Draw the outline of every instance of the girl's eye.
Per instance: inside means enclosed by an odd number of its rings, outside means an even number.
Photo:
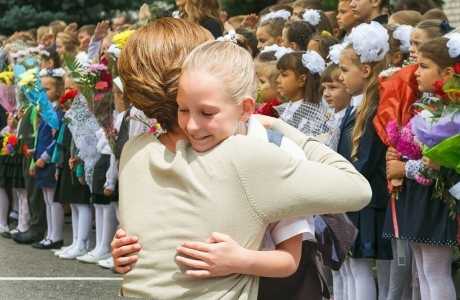
[[[206,117],[210,117],[214,115],[216,113],[206,112],[202,112],[202,114]]]
[[[179,109],[179,112],[182,113],[187,113],[190,111],[187,109]]]

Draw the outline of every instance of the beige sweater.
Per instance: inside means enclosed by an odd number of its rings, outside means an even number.
[[[120,168],[120,211],[121,225],[129,234],[138,236],[143,247],[135,268],[124,277],[122,289],[123,296],[157,299],[257,299],[258,287],[258,277],[237,275],[214,279],[191,279],[183,274],[181,268],[175,262],[175,250],[183,241],[205,241],[213,231],[228,234],[246,249],[259,249],[268,224],[286,218],[325,213],[337,213],[358,210],[370,203],[371,191],[368,182],[342,157],[313,139],[306,137],[298,131],[280,122],[275,127],[302,147],[309,161],[296,160],[274,145],[244,136],[231,137],[207,153],[195,153],[186,142],[179,142],[175,154],[169,151],[151,135],[146,134],[127,142],[123,152]]]

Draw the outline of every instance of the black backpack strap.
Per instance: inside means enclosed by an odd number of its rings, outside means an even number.
[[[267,129],[267,135],[269,142],[274,144],[278,146],[278,147],[282,145],[281,144],[283,136],[282,134],[278,132],[273,130]]]

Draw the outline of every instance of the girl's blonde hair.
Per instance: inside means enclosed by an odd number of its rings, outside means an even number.
[[[141,110],[150,118],[156,118],[163,128],[167,130],[174,130],[177,126],[177,103],[176,99],[179,79],[183,62],[192,49],[205,42],[213,39],[211,33],[199,25],[185,20],[172,18],[160,18],[139,29],[130,37],[122,51],[118,63],[118,71],[124,85],[124,93],[128,101]]]
[[[409,25],[415,27],[418,23],[422,21],[422,15],[420,12],[413,10],[402,10],[397,12],[396,12],[391,15],[391,19],[392,19],[399,25]]]
[[[371,69],[371,73],[367,83],[365,86],[363,94],[363,101],[356,112],[356,119],[352,134],[352,146],[351,157],[354,161],[358,159],[358,154],[360,141],[366,129],[366,127],[372,119],[376,112],[379,101],[379,74],[385,69],[388,64],[388,57],[378,62],[366,63]],[[348,46],[345,51],[346,51],[352,55],[352,60],[355,65],[359,66],[363,65],[360,61],[359,57],[353,49],[352,46]]]
[[[77,36],[75,34],[68,32],[59,32],[56,37],[56,40],[60,40],[63,45],[66,52],[72,55],[76,55],[77,51],[78,51],[79,43]]]
[[[212,18],[220,21],[219,14],[220,8],[218,0],[186,0],[184,8],[185,13],[188,19],[193,22],[198,23],[205,18]]]
[[[200,46],[194,49],[187,58],[184,63],[182,72],[201,71],[205,72],[220,80],[225,86],[226,92],[232,100],[238,103],[249,97],[255,99],[257,87],[257,79],[253,59],[249,52],[232,42],[211,41]]]

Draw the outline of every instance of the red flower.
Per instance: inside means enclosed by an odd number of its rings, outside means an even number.
[[[77,96],[78,92],[78,90],[76,89],[68,89],[63,96],[60,97],[60,104],[62,105],[67,102],[67,101],[72,100]]]
[[[445,93],[443,89],[444,83],[442,80],[439,80],[434,83],[434,91],[439,97],[443,99],[447,98],[447,94]]]
[[[106,81],[100,81],[96,83],[95,88],[97,90],[103,91],[107,89],[109,86],[108,82]]]
[[[460,63],[458,63],[454,65],[453,68],[456,74],[460,74]]]
[[[274,107],[279,105],[282,103],[277,99],[273,99],[267,101],[257,108],[255,113],[269,116],[274,117],[278,117],[278,114]]]
[[[8,136],[8,141],[7,143],[13,146],[16,146],[18,141],[17,142],[17,137],[15,135],[12,135]]]
[[[157,132],[157,128],[155,126],[151,126],[148,131],[149,133],[153,134]]]

